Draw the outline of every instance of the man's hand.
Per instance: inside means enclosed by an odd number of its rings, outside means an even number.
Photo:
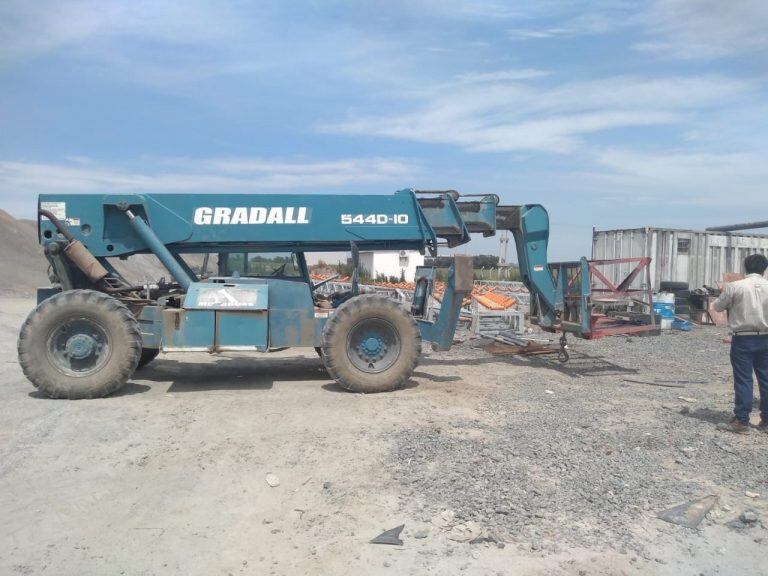
[[[708,308],[708,312],[711,319],[714,324],[718,326],[725,326],[728,322],[727,317],[727,313],[723,311],[718,311],[716,308],[716,301],[710,301]]]
[[[722,291],[720,295],[714,302],[712,306],[716,312],[724,312],[730,308],[732,300],[732,289],[730,284],[726,284]]]

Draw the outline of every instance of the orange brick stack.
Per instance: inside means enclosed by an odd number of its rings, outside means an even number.
[[[517,300],[516,298],[497,293],[491,290],[484,293],[476,293],[473,290],[472,297],[473,299],[486,308],[490,310],[505,310],[516,304]]]

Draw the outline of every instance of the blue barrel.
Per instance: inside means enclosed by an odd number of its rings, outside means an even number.
[[[662,318],[675,318],[675,306],[674,302],[665,302],[653,301],[653,309],[654,313],[658,315]]]

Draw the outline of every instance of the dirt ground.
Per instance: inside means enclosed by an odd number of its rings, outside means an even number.
[[[33,304],[31,300],[5,298],[0,307],[0,574],[129,575],[353,574],[666,575],[764,574],[767,435],[728,436],[714,428],[728,417],[731,395],[724,330],[705,329],[656,337],[573,343],[573,362],[563,367],[554,360],[491,357],[472,340],[447,353],[427,353],[409,386],[395,393],[372,395],[347,394],[332,383],[313,350],[286,351],[266,356],[183,354],[162,355],[113,397],[89,401],[55,401],[40,397],[22,375],[15,354],[17,329]],[[718,502],[697,530],[662,522],[656,515],[667,508],[712,493]],[[403,523],[403,546],[370,545],[370,538]],[[680,389],[628,382],[654,382],[666,378],[686,381]],[[460,535],[478,530],[481,542],[470,544]],[[266,483],[269,473],[280,478],[277,487]],[[746,511],[748,523],[737,520]]]

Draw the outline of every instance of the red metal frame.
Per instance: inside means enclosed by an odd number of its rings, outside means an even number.
[[[656,330],[657,326],[653,312],[653,294],[650,276],[651,257],[639,257],[604,260],[593,260],[588,262],[589,266],[592,303],[607,302],[617,299],[629,299],[647,308],[651,323],[642,325],[632,324],[617,318],[599,314],[592,313],[590,320],[591,331],[584,336],[589,339],[597,339],[608,336],[624,334],[633,334]],[[609,265],[628,264],[636,264],[624,278],[617,284],[613,283],[598,267]],[[643,271],[645,274],[645,289],[632,289],[631,285]],[[598,281],[604,286],[595,286]]]

